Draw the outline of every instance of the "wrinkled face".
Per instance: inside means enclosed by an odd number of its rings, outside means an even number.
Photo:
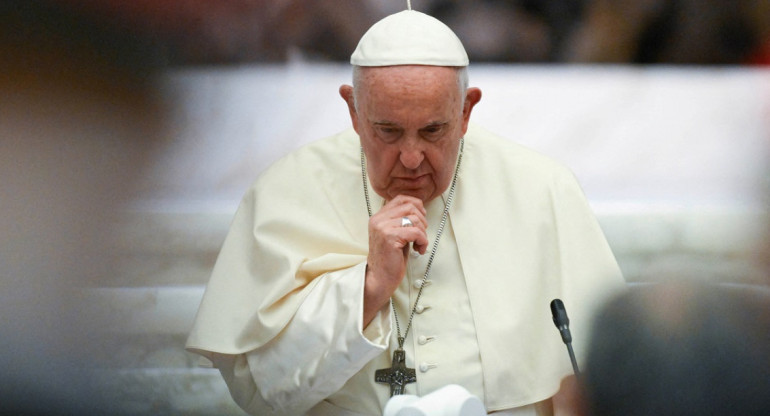
[[[479,94],[463,94],[460,90],[456,69],[447,67],[414,66],[362,68],[354,102],[352,88],[344,86],[339,90],[348,103],[354,128],[359,135],[367,161],[367,172],[374,191],[388,201],[401,194],[413,196],[427,202],[435,198],[447,189],[451,182],[459,149],[459,141],[467,129],[471,109],[480,97],[480,91],[472,88]],[[472,95],[465,101],[463,95]]]

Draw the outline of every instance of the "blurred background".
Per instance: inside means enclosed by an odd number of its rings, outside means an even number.
[[[197,359],[182,348],[214,262],[242,193],[265,167],[289,150],[349,127],[349,118],[336,89],[350,80],[349,55],[366,29],[380,18],[407,7],[402,0],[134,0],[74,0],[0,2],[0,253],[0,411],[17,414],[240,414],[215,370],[198,367]],[[768,165],[770,143],[770,2],[763,0],[581,0],[458,1],[413,0],[412,7],[441,19],[461,37],[471,58],[471,83],[485,92],[473,118],[487,129],[558,159],[576,171],[630,285],[682,278],[729,285],[769,286]]]
[[[724,65],[768,63],[770,48],[770,6],[763,0],[586,0],[414,0],[414,8],[438,18],[452,28],[463,41],[473,62],[526,63],[594,63]],[[346,62],[363,32],[383,16],[405,9],[406,0],[231,0],[212,2],[201,0],[140,0],[129,2],[102,0],[62,0],[57,2],[74,11],[150,40],[169,63],[178,65],[264,63],[282,63],[297,55],[314,62]]]

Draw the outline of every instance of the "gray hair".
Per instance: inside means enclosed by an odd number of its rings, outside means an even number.
[[[457,77],[457,83],[464,108],[466,94],[465,93],[469,85],[468,66],[462,67],[451,67],[456,69]],[[357,98],[357,94],[358,86],[360,86],[362,74],[362,66],[354,65],[353,68],[352,78],[353,90],[354,106],[356,110],[358,109]]]

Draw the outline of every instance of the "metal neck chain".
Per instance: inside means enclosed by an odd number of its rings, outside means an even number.
[[[416,299],[411,311],[406,329],[402,338],[395,306],[395,302],[391,299],[392,308],[397,331],[397,336],[399,348],[403,350],[403,345],[406,338],[411,327],[413,318],[415,313],[424,287],[425,287],[438,246],[439,241],[442,234],[448,218],[449,209],[453,199],[464,148],[464,138],[461,138],[458,158],[450,188],[445,204],[442,216],[426,267],[422,280],[423,284],[419,288]],[[372,212],[368,189],[365,159],[363,148],[361,148],[361,164],[364,193],[369,217],[372,217]]]

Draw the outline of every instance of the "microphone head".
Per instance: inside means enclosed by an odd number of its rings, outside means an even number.
[[[569,319],[567,315],[566,310],[563,303],[560,299],[554,299],[550,304],[553,320],[556,327],[560,329],[569,325]]]

